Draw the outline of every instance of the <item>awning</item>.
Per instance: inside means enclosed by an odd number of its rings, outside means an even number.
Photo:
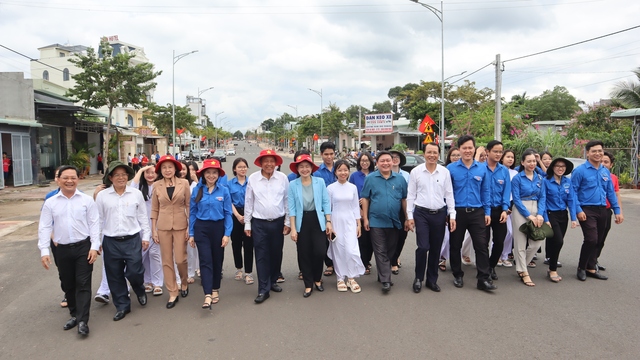
[[[640,117],[640,108],[637,108],[633,109],[619,110],[612,113],[611,116],[613,118],[631,118]]]
[[[18,120],[10,119],[0,118],[0,123],[10,125],[22,126],[31,127],[43,127],[43,125],[39,123],[34,120]]]
[[[131,136],[136,137],[140,136],[139,134],[133,131],[124,129],[118,129],[118,132],[122,135],[127,136]]]
[[[148,136],[143,136],[144,138],[153,139],[162,139],[166,138],[165,136],[157,135],[146,135]]]

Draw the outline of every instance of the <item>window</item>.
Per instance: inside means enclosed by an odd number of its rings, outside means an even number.
[[[146,117],[142,117],[142,126],[148,126],[147,118]]]
[[[63,52],[59,52],[59,57],[65,57],[65,53]]]
[[[134,126],[134,121],[132,115],[128,114],[130,115],[127,115],[127,121],[129,126],[132,127]]]
[[[49,72],[46,70],[44,70],[42,76],[43,79],[48,81],[49,79]]]
[[[68,68],[65,68],[63,71],[63,81],[69,81],[69,72]]]

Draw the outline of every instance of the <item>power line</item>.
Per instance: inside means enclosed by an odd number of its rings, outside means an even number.
[[[640,25],[635,26],[618,31],[585,40],[578,42],[566,45],[551,49],[535,53],[514,58],[503,61],[502,63],[504,63],[521,59],[538,55],[558,50],[574,46],[592,41],[600,39],[621,33],[635,29],[640,28]]]
[[[463,77],[455,81],[450,83],[452,85],[458,82],[463,80],[468,77],[484,69],[485,68],[494,64],[495,63],[491,62],[486,65],[478,69]]]
[[[65,71],[45,63],[37,59],[34,59],[28,56],[10,48],[0,44],[0,48],[1,47],[12,52],[16,54],[24,57],[32,61],[34,61],[41,64],[46,66],[64,73],[64,72]],[[76,75],[74,74],[69,74],[72,75]]]

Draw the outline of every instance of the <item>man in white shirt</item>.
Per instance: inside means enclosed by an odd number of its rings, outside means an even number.
[[[149,226],[149,219],[145,202],[142,193],[138,190],[127,186],[127,181],[132,179],[134,175],[133,169],[119,161],[109,163],[109,168],[105,175],[104,181],[107,188],[97,195],[96,202],[102,223],[104,259],[104,266],[113,302],[117,311],[113,320],[118,321],[124,318],[131,310],[131,302],[127,285],[127,279],[137,296],[139,304],[143,306],[147,304],[147,296],[144,289],[144,269],[142,261],[142,250],[148,249],[151,232]]]
[[[41,262],[44,268],[48,270],[51,263],[49,248],[52,232],[56,253],[57,263],[60,281],[67,300],[71,317],[64,326],[63,330],[69,330],[77,325],[79,334],[85,336],[89,334],[88,322],[89,318],[91,294],[91,281],[93,265],[97,258],[100,246],[100,230],[98,209],[90,196],[84,194],[77,190],[79,172],[74,166],[63,166],[58,171],[60,191],[45,201],[41,212],[38,235],[38,244],[41,254]]]
[[[281,293],[282,289],[276,282],[278,277],[282,259],[284,236],[290,233],[290,222],[288,214],[288,191],[289,183],[287,176],[274,169],[282,164],[282,158],[272,150],[262,150],[254,162],[261,170],[252,174],[248,178],[245,199],[244,217],[245,221],[245,235],[252,237],[254,242],[255,257],[259,288],[258,295],[254,301],[259,304],[263,302],[270,297],[270,290]]]
[[[449,171],[443,166],[436,163],[439,157],[439,146],[433,142],[425,145],[424,151],[425,163],[419,165],[411,171],[408,185],[406,229],[413,231],[415,226],[417,244],[415,273],[416,277],[413,284],[414,293],[419,293],[426,273],[425,286],[435,292],[439,292],[440,288],[437,284],[439,258],[446,227],[448,213],[450,230],[455,232],[456,224],[456,214],[452,183]]]

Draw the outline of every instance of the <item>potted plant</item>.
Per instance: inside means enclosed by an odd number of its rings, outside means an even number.
[[[88,174],[90,167],[90,158],[96,156],[92,150],[95,144],[87,144],[75,141],[70,142],[74,151],[68,156],[67,163],[74,166],[80,171],[80,179],[84,178]]]
[[[619,175],[619,184],[621,188],[629,189],[632,188],[632,179],[629,173],[624,172]]]

